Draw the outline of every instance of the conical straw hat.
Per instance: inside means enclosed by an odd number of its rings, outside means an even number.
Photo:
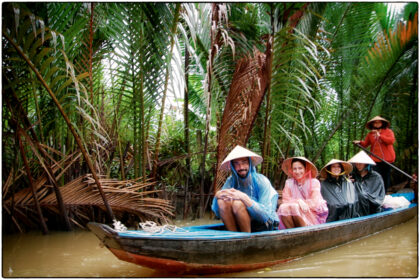
[[[366,152],[362,151],[361,151],[355,155],[350,159],[347,161],[350,163],[361,163],[365,164],[376,165],[376,164],[372,159]]]
[[[234,160],[235,159],[246,157],[250,157],[253,164],[255,166],[259,164],[263,161],[262,157],[255,153],[241,146],[237,145],[227,156],[221,164],[220,167],[221,170],[230,170],[230,161]]]
[[[292,158],[288,158],[282,162],[282,170],[290,177],[292,177],[292,163],[293,159],[299,159],[304,161],[308,164],[305,167],[306,169],[309,164],[311,170],[311,174],[312,178],[316,178],[318,171],[315,165],[310,161],[304,157],[290,157]]]
[[[344,169],[345,174],[348,175],[353,169],[353,168],[352,164],[345,161],[340,160],[336,159],[332,159],[322,168],[320,173],[320,177],[325,178],[327,177],[327,167],[331,165],[336,163],[340,163]]]
[[[379,116],[376,116],[370,120],[366,123],[366,128],[368,129],[372,129],[372,126],[373,122],[379,120],[385,123],[385,128],[390,126],[390,122],[387,120]]]

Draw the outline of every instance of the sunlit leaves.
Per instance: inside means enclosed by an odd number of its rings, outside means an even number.
[[[45,81],[49,83],[52,90],[58,94],[66,87],[67,92],[63,94],[67,94],[72,91],[79,97],[80,81],[76,76],[74,68],[63,50],[62,40],[57,40],[57,38],[63,36],[45,26],[42,20],[37,18],[33,14],[14,6],[15,19],[19,19],[18,23],[7,19],[7,12],[3,28],[3,35],[11,39],[38,70],[42,74]],[[22,61],[22,58],[10,44],[6,42],[3,54],[3,73],[7,75],[9,70],[15,73],[21,73],[28,76],[31,71],[21,65],[10,62],[15,61]],[[29,84],[22,84],[20,88],[14,88],[22,96],[27,90],[31,90]],[[9,23],[14,23],[14,26],[10,26]],[[9,32],[13,30],[17,32]],[[38,84],[37,80],[34,84]]]
[[[273,71],[271,88],[273,104],[273,126],[278,132],[275,134],[281,134],[292,143],[293,147],[297,149],[301,149],[302,145],[300,138],[301,133],[307,136],[311,135],[312,131],[305,123],[303,112],[308,112],[312,118],[316,118],[314,112],[320,108],[319,103],[312,94],[317,90],[319,78],[325,75],[324,68],[319,58],[319,51],[316,45],[303,34],[297,31],[291,32],[290,28],[283,28],[276,34],[274,42],[274,57],[272,67]]]

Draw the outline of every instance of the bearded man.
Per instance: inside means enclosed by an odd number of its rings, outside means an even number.
[[[231,170],[232,174],[226,181],[223,187],[215,195],[212,205],[212,209],[216,216],[222,220],[227,230],[232,231],[252,232],[278,229],[279,219],[276,213],[278,194],[271,184],[267,177],[256,172],[255,166],[262,162],[262,157],[238,145],[229,154],[222,163],[220,168],[226,170]]]

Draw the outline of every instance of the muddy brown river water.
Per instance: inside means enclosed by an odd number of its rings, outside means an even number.
[[[38,232],[2,236],[2,277],[179,277],[118,260],[110,251],[100,246],[99,240],[90,232],[81,230],[73,232],[53,232],[45,236]],[[263,269],[238,273],[213,275],[205,277],[319,277],[418,277],[418,231],[417,217],[405,223],[373,235],[327,250],[311,254],[297,260]],[[191,222],[177,221],[176,226],[210,223],[216,223],[208,219],[204,219]]]

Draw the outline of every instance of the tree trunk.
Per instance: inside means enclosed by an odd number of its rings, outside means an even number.
[[[165,105],[166,98],[169,80],[169,75],[171,67],[171,62],[173,53],[173,49],[175,41],[175,37],[177,30],[177,26],[180,13],[180,3],[177,3],[175,11],[174,19],[172,24],[171,33],[170,51],[168,57],[167,57],[165,78],[164,89],[160,114],[156,139],[154,159],[153,164],[152,177],[155,178],[157,173],[157,166],[160,148],[160,140],[163,120]]]
[[[43,234],[48,234],[49,232],[42,213],[36,192],[36,191],[30,168],[27,160],[21,138],[21,128],[18,128],[17,132],[17,136],[19,144],[20,152],[26,171],[27,178],[28,178],[32,193],[34,199],[35,207],[39,217]]]
[[[121,142],[119,138],[119,136],[116,137],[118,137],[117,140],[118,149],[120,162],[120,166],[121,176],[122,180],[125,180],[124,163],[124,159],[121,147]]]
[[[207,93],[206,112],[205,134],[204,139],[204,145],[203,158],[201,168],[200,198],[199,209],[199,217],[202,217],[204,210],[204,193],[205,171],[206,160],[208,145],[208,139],[210,123],[211,113],[211,101],[212,97],[211,92],[211,87],[213,72],[213,61],[216,55],[217,47],[216,39],[217,31],[217,27],[219,20],[219,7],[217,3],[212,4],[211,22],[211,26],[215,26],[215,29],[211,28],[210,35],[210,46],[209,59],[207,63],[207,82],[205,90],[205,93]]]
[[[131,67],[131,79],[133,87],[133,95],[132,99],[133,113],[133,152],[134,172],[134,176],[139,178],[140,172],[140,167],[141,155],[139,147],[139,136],[140,126],[139,121],[138,110],[139,104],[137,104],[138,99],[137,96],[138,94],[136,85],[137,85],[134,66],[135,62],[132,60],[130,65]],[[131,53],[130,56],[133,60],[134,52],[133,48],[131,45],[130,48]]]
[[[188,92],[189,94],[188,88],[189,76],[188,72],[189,64],[189,53],[187,43],[185,45],[185,60],[184,67],[185,79],[184,102],[184,133],[185,151],[187,154],[186,160],[187,178],[184,189],[184,200],[183,219],[185,219],[187,214],[187,209],[188,201],[187,199],[188,195],[189,183],[189,179],[191,176],[190,159],[189,155],[190,151],[189,144],[189,122],[188,113],[189,97]]]
[[[93,91],[93,62],[92,64],[93,58],[93,25],[94,5],[96,5],[92,2],[91,4],[90,2],[90,9],[89,30],[89,70],[88,68],[89,74],[89,86],[90,98],[90,102],[93,106],[94,102]],[[93,108],[91,110],[91,115],[94,115]]]
[[[111,156],[109,157],[107,167],[108,172],[107,173],[109,178],[111,170],[111,166],[113,161],[115,150],[118,149],[119,151],[120,156],[121,154],[121,147],[119,136],[118,129],[117,129],[119,121],[118,122],[119,111],[125,86],[125,81],[123,81],[123,85],[119,95],[118,93],[118,98],[117,103],[115,106],[113,103],[114,110],[114,114],[112,123],[109,135],[110,135],[111,141],[113,141],[112,150]],[[112,82],[112,77],[111,80]]]
[[[271,126],[271,101],[270,103],[271,97],[271,86],[272,64],[272,55],[273,55],[271,50],[274,46],[274,27],[273,10],[272,3],[270,3],[270,16],[271,34],[267,40],[266,49],[268,80],[266,99],[266,107],[264,125],[263,148],[262,155],[263,161],[261,169],[261,173],[268,176],[268,171],[269,169],[268,164],[268,160],[270,148]]]

